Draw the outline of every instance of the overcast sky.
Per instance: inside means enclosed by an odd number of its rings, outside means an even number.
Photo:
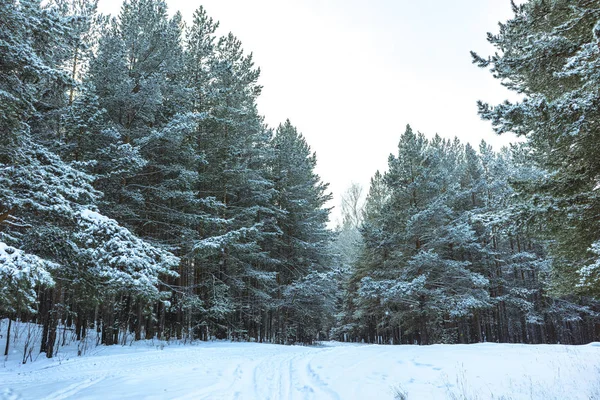
[[[197,6],[203,5],[209,15],[220,22],[220,35],[231,31],[242,41],[245,51],[254,53],[255,64],[261,68],[260,82],[264,87],[257,104],[269,125],[275,127],[287,118],[303,133],[318,158],[318,172],[324,181],[329,183],[335,198],[331,205],[338,207],[340,195],[355,181],[368,189],[369,180],[376,170],[386,170],[388,154],[395,152],[399,137],[407,124],[429,136],[457,137],[476,146],[483,139],[498,149],[513,139],[494,135],[489,123],[478,118],[475,102],[479,99],[495,103],[514,97],[485,71],[472,64],[469,51],[474,50],[483,56],[494,52],[486,40],[486,32],[497,33],[499,21],[506,21],[511,15],[510,0],[236,0],[167,0],[171,14],[179,10],[188,22]],[[118,14],[122,0],[99,0],[99,8],[102,13]],[[339,218],[338,210],[334,210],[333,219]]]

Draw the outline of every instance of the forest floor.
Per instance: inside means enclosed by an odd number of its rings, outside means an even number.
[[[600,399],[600,342],[583,346],[496,344],[408,346],[369,345],[326,342],[316,346],[285,346],[253,343],[211,342],[182,343],[155,341],[143,341],[123,346],[89,346],[82,357],[77,357],[77,343],[61,347],[54,359],[47,359],[43,354],[22,365],[25,330],[22,329],[8,357],[3,357],[0,367],[0,399],[241,399],[406,399],[410,400],[433,399],[534,399],[553,400]],[[4,350],[6,319],[0,327],[4,329],[0,342]]]

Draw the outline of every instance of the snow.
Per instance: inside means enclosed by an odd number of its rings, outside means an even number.
[[[179,264],[179,259],[171,253],[154,246],[138,238],[125,228],[120,226],[118,222],[89,209],[80,210],[80,226],[84,229],[78,235],[80,241],[88,247],[85,251],[91,260],[95,260],[98,276],[105,278],[114,289],[125,287],[136,289],[141,293],[149,294],[158,292],[159,274],[177,275],[170,269]]]
[[[34,255],[28,254],[19,249],[10,246],[5,243],[0,241],[0,278],[7,281],[12,279],[19,280],[30,280],[32,285],[39,281],[48,284],[53,284],[53,280],[46,268],[59,268],[59,265],[40,258]],[[3,284],[8,282],[1,282],[0,288],[4,289]],[[0,293],[0,299],[2,298]]]
[[[96,212],[92,211],[88,209],[85,209],[80,212],[81,217],[88,220],[92,222],[95,222],[99,224],[106,223],[110,220],[106,217]]]
[[[42,355],[32,362],[21,364],[25,327],[30,325],[13,323],[21,333],[9,356],[0,367],[0,398],[9,399],[237,399],[394,399],[395,390],[407,392],[409,400],[458,398],[465,399],[534,399],[587,399],[600,397],[600,342],[583,346],[496,344],[410,346],[368,345],[327,342],[311,347],[215,341],[186,344],[153,340],[131,343],[124,346],[90,346],[82,357],[76,357],[77,343],[61,347],[56,357],[48,360]],[[4,338],[7,323],[4,319],[0,330]],[[95,333],[90,333],[88,341],[95,342]]]

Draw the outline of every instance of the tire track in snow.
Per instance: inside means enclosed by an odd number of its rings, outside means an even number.
[[[314,360],[316,356],[320,356],[324,353],[331,353],[335,349],[321,349],[310,357],[302,359],[298,369],[301,373],[301,375],[307,383],[303,387],[304,394],[303,399],[326,399],[339,400],[341,399],[337,392],[331,388],[328,384],[315,370],[311,364]]]
[[[306,370],[311,380],[318,389],[322,392],[327,394],[331,398],[335,400],[340,400],[340,396],[335,391],[331,389],[325,381],[321,379],[321,377],[314,370],[310,364],[310,360],[306,366]],[[317,398],[322,398],[321,396]]]
[[[254,367],[253,374],[253,391],[255,399],[266,400],[289,399],[292,393],[292,363],[295,358],[299,357],[299,354],[276,354],[264,358]]]
[[[252,389],[253,393],[252,397],[248,397],[248,392],[244,399],[270,400],[289,399],[302,399],[315,397],[311,393],[315,392],[307,378],[300,373],[304,364],[303,360],[320,351],[313,348],[292,347],[293,352],[277,353],[269,355],[264,355],[255,365],[252,374]]]
[[[61,400],[66,399],[77,394],[83,390],[92,386],[105,379],[105,377],[102,377],[94,379],[89,379],[83,382],[79,382],[72,384],[61,390],[55,392],[44,398],[43,400]]]
[[[235,368],[229,368],[229,371],[218,379],[214,384],[207,386],[198,390],[195,390],[182,396],[175,397],[174,400],[214,399],[236,398],[240,393],[236,389],[236,387],[242,379],[244,374],[243,361],[236,364]]]
[[[97,393],[106,393],[109,387],[119,391],[126,387],[135,389],[137,385],[147,381],[179,400],[210,399],[276,400],[281,399],[341,399],[340,395],[332,388],[333,381],[329,369],[319,372],[322,362],[315,366],[315,360],[323,360],[347,353],[346,349],[325,347],[276,346],[268,345],[262,347],[238,346],[230,347],[218,345],[214,347],[176,348],[166,351],[145,351],[141,353],[115,354],[105,354],[68,360],[60,365],[52,365],[28,371],[22,375],[11,377],[15,380],[8,387],[30,383],[45,382],[41,385],[35,385],[42,398],[49,400],[71,398],[93,393],[97,389],[85,390],[101,380],[106,380],[109,386],[101,388]],[[163,371],[186,374],[194,380],[185,382],[183,387],[171,384],[167,380],[163,386],[150,379],[159,379]],[[51,379],[42,379],[51,370]]]
[[[311,362],[316,356],[333,351],[333,349],[302,348],[298,347],[294,353],[277,354],[264,358],[257,364],[253,373],[253,388],[254,394],[253,398],[261,400],[296,399],[332,399],[339,400],[340,396],[333,390],[327,384],[311,366]]]

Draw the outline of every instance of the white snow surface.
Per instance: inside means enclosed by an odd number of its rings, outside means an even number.
[[[76,357],[76,343],[60,348],[56,358],[48,359],[43,354],[33,361],[21,365],[22,349],[18,342],[24,337],[24,329],[13,350],[0,366],[0,399],[287,399],[395,399],[396,389],[406,393],[409,400],[432,399],[598,399],[600,395],[600,342],[584,346],[493,344],[412,346],[368,345],[327,342],[311,347],[217,341],[186,344],[154,340],[137,342],[123,346],[92,346],[82,357]],[[2,322],[4,340],[7,321]],[[3,351],[5,341],[0,339]]]

